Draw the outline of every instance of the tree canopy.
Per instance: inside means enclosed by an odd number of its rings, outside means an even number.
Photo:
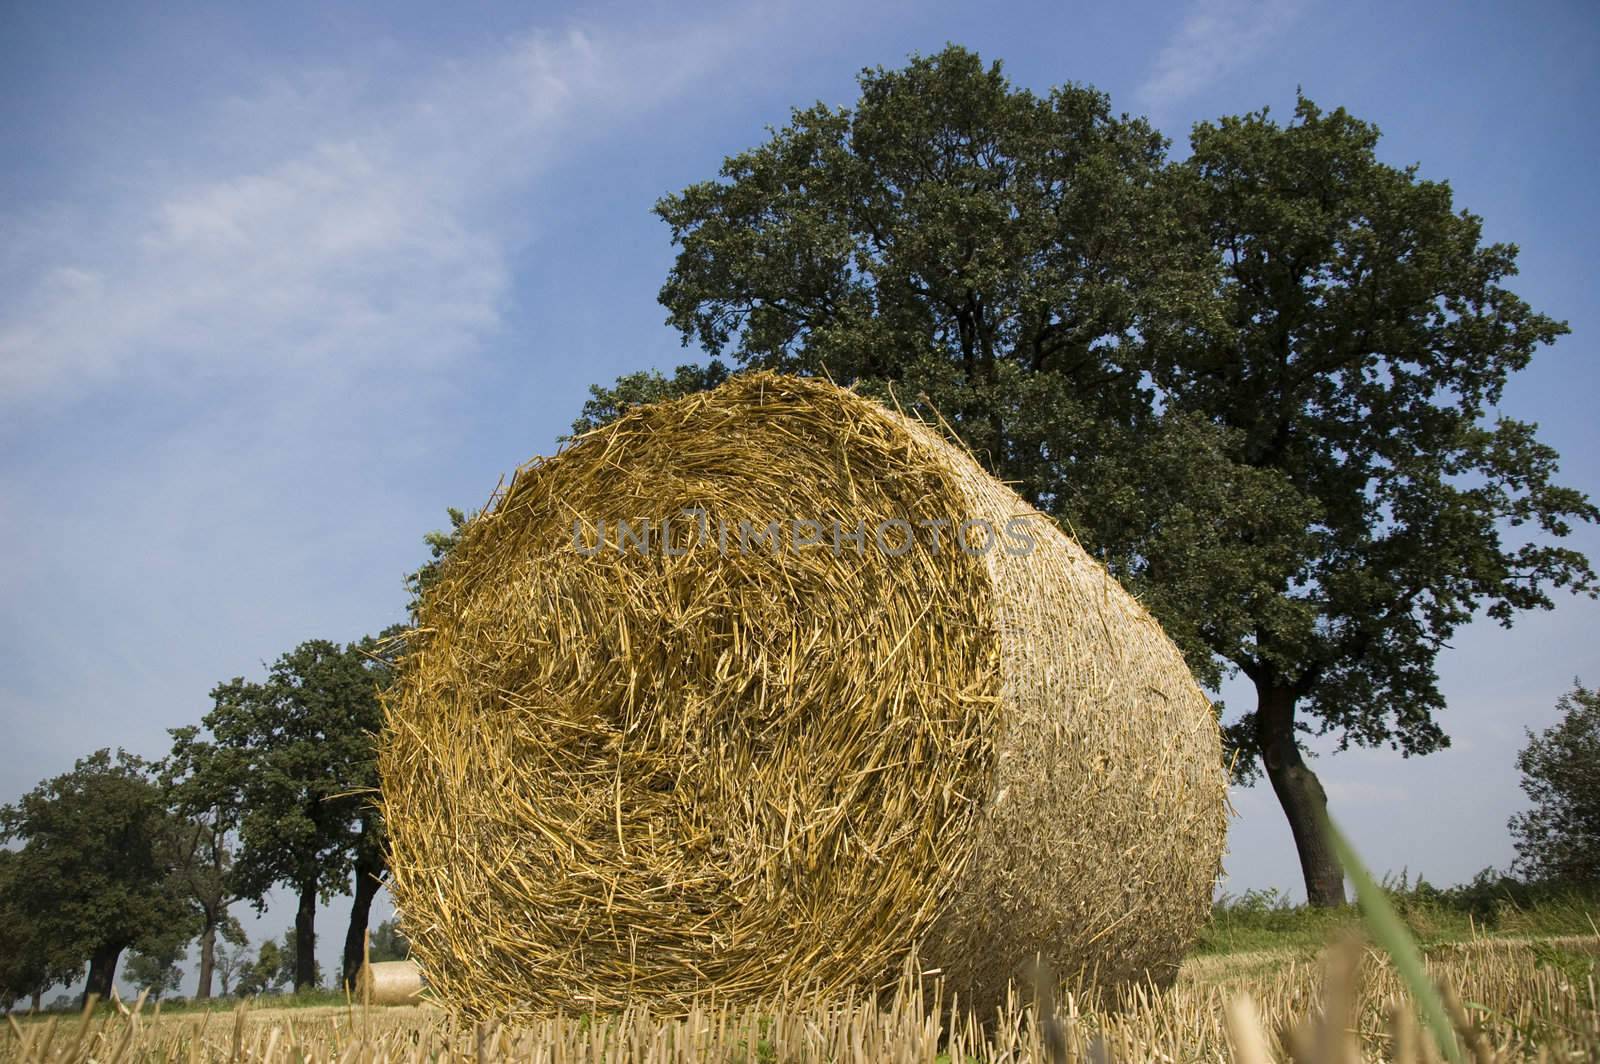
[[[1600,691],[1578,684],[1556,704],[1563,719],[1538,734],[1528,732],[1528,742],[1517,758],[1523,790],[1533,804],[1530,810],[1515,815],[1509,823],[1517,846],[1517,865],[1521,871],[1535,879],[1581,883],[1600,883]]]
[[[343,892],[360,859],[370,878],[373,847],[381,848],[371,824],[371,791],[375,783],[373,736],[382,721],[369,655],[360,645],[343,646],[324,640],[310,640],[279,657],[262,683],[236,678],[213,689],[214,709],[202,720],[208,738],[188,738],[196,779],[214,781],[216,802],[242,810],[238,823],[240,846],[229,878],[238,895],[262,905],[267,891],[281,883],[297,894],[295,987],[313,986],[316,903]]]
[[[1124,464],[1159,431],[1142,384],[1141,337],[1165,336],[1181,313],[1207,311],[1208,266],[1196,245],[1175,239],[1178,218],[1164,189],[1164,140],[1142,119],[1115,115],[1105,94],[1072,84],[1039,96],[1012,87],[999,68],[953,46],[932,58],[914,57],[905,70],[865,70],[856,107],[800,109],[768,142],[725,161],[720,178],[663,198],[656,207],[680,251],[659,296],[681,338],[745,366],[823,375],[911,405],[924,395],[980,458],[1031,501],[1052,512],[1091,516],[1107,494],[1097,485],[1111,455]],[[584,413],[592,421],[637,383],[626,377],[619,388],[598,393]],[[689,383],[693,370],[680,370],[673,384]]]
[[[310,982],[300,982],[300,953],[295,932],[291,930],[284,935],[281,941],[268,939],[261,943],[254,958],[240,961],[237,973],[236,994],[242,997],[278,991],[291,985],[298,989],[322,985],[321,965],[312,958]]]
[[[1198,642],[1253,681],[1258,705],[1228,730],[1245,775],[1264,769],[1289,817],[1313,902],[1342,901],[1342,874],[1319,831],[1326,797],[1299,752],[1303,732],[1332,735],[1339,747],[1389,745],[1410,756],[1446,746],[1435,663],[1448,637],[1480,611],[1507,625],[1521,609],[1550,608],[1552,587],[1594,592],[1594,575],[1584,555],[1556,543],[1576,521],[1600,520],[1600,512],[1579,492],[1556,484],[1557,454],[1535,436],[1535,428],[1497,410],[1509,377],[1567,329],[1503,287],[1515,270],[1515,246],[1482,243],[1480,219],[1454,207],[1449,186],[1377,159],[1378,130],[1339,109],[1327,113],[1302,97],[1292,122],[1279,126],[1265,112],[1197,125],[1174,187],[1186,225],[1201,233],[1223,271],[1212,299],[1221,312],[1150,348],[1150,369],[1166,416],[1201,418],[1218,442],[1208,478],[1245,499],[1244,522],[1174,507],[1136,528],[1135,578],[1157,615],[1189,643]]]
[[[410,942],[396,919],[383,920],[372,933],[370,941],[370,961],[375,962],[405,960],[410,954]]]
[[[88,962],[89,972],[85,992],[109,996],[120,955],[129,948],[157,954],[191,938],[195,929],[195,913],[174,873],[175,824],[163,793],[150,776],[146,763],[135,755],[103,749],[79,760],[71,771],[43,782],[13,805],[0,808],[0,840],[23,843],[4,860],[5,908],[32,926],[25,939],[29,978],[47,977],[52,981],[75,975]]]

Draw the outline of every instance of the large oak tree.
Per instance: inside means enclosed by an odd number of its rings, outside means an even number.
[[[1038,96],[1012,88],[995,67],[956,46],[897,71],[864,71],[856,107],[799,109],[767,142],[725,161],[720,176],[664,198],[657,207],[680,251],[660,296],[682,338],[742,366],[826,375],[907,402],[928,396],[982,461],[1069,528],[1147,601],[1209,687],[1236,668],[1254,683],[1257,704],[1227,730],[1242,779],[1265,771],[1290,820],[1313,904],[1343,901],[1342,873],[1318,828],[1327,801],[1301,750],[1308,732],[1418,755],[1445,745],[1434,661],[1451,632],[1480,610],[1507,624],[1518,610],[1550,606],[1549,588],[1594,589],[1588,561],[1554,541],[1598,513],[1583,495],[1555,484],[1556,457],[1527,424],[1494,413],[1508,377],[1566,329],[1507,291],[1517,249],[1482,242],[1479,220],[1454,208],[1448,186],[1378,161],[1374,128],[1304,101],[1286,128],[1259,114],[1196,127],[1190,160],[1168,164],[1162,139],[1140,120],[1114,115],[1104,95],[1073,85]],[[674,378],[635,376],[596,392],[577,428],[603,421],[633,399],[678,393],[719,373],[685,366]]]
[[[1515,271],[1516,247],[1482,241],[1480,219],[1453,206],[1450,186],[1377,159],[1378,130],[1340,110],[1324,112],[1302,97],[1292,122],[1279,126],[1264,112],[1197,125],[1173,186],[1180,208],[1222,267],[1214,301],[1221,314],[1199,316],[1193,328],[1149,345],[1149,365],[1168,417],[1197,417],[1216,432],[1209,476],[1247,501],[1244,523],[1176,505],[1131,529],[1135,575],[1155,611],[1187,645],[1201,644],[1252,681],[1256,705],[1227,731],[1243,775],[1264,771],[1287,815],[1313,904],[1342,902],[1343,874],[1321,830],[1327,797],[1301,751],[1306,734],[1331,736],[1337,748],[1386,745],[1412,756],[1446,746],[1435,660],[1453,632],[1480,612],[1508,626],[1518,611],[1550,607],[1553,587],[1594,592],[1594,574],[1583,555],[1558,543],[1574,522],[1600,518],[1583,494],[1556,484],[1557,456],[1527,424],[1499,411],[1507,379],[1567,330],[1504,287]]]

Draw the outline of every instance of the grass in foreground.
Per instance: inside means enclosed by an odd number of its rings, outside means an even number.
[[[1434,1017],[1456,1033],[1443,1041],[1454,1057],[1478,1062],[1513,1059],[1600,1060],[1600,931],[1595,924],[1600,891],[1531,887],[1487,876],[1448,892],[1403,881],[1380,887],[1362,875],[1365,918],[1353,908],[1330,912],[1289,906],[1276,894],[1252,894],[1220,903],[1197,951],[1170,990],[1136,989],[1112,999],[1063,986],[1043,1009],[1028,997],[986,1024],[928,1006],[928,987],[911,980],[886,1008],[865,999],[700,1012],[672,1020],[637,1010],[605,1017],[553,1016],[524,1027],[462,1026],[432,1008],[365,1009],[332,991],[259,999],[233,1008],[197,1002],[178,1009],[105,1006],[80,1015],[13,1019],[0,1058],[39,1062],[176,1061],[320,1062],[487,1059],[596,1062],[923,1061],[1206,1060],[1339,1062],[1373,1059],[1420,1061],[1441,1059],[1439,1043],[1418,1027],[1413,1001],[1432,996],[1428,983],[1445,988]],[[1366,947],[1354,936],[1368,928],[1384,948]]]
[[[1403,877],[1383,884],[1384,894],[1414,938],[1425,946],[1491,937],[1523,938],[1600,935],[1600,886],[1530,885],[1486,871],[1468,884],[1441,890],[1421,880],[1412,883]],[[1316,949],[1341,934],[1350,933],[1365,925],[1357,906],[1328,910],[1291,905],[1283,891],[1251,891],[1236,896],[1226,895],[1215,904],[1211,923],[1203,930],[1195,950],[1202,955],[1287,948]]]
[[[987,1029],[968,1018],[946,1023],[914,987],[883,1009],[866,1000],[701,1012],[669,1020],[636,1009],[611,1017],[555,1016],[518,1028],[454,1025],[443,1012],[428,1008],[362,1009],[359,1005],[292,1009],[244,1006],[233,1012],[108,1014],[103,1009],[84,1018],[54,1017],[13,1025],[0,1056],[21,1061],[245,1061],[272,1064],[348,1061],[487,1060],[567,1062],[954,1061],[1168,1060],[1173,1061],[1435,1059],[1408,1006],[1405,988],[1388,956],[1352,941],[1319,952],[1294,948],[1192,959],[1170,991],[1139,989],[1109,1001],[1063,988],[1049,1010],[1021,1000]],[[1446,1001],[1470,1061],[1600,1059],[1600,1004],[1595,997],[1600,935],[1532,941],[1490,937],[1437,945],[1424,952],[1428,975],[1450,989]]]

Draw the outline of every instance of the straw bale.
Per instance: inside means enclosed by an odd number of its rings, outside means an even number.
[[[357,976],[356,997],[359,1001],[376,1005],[414,1005],[420,1003],[425,985],[421,969],[413,960],[364,963]]]
[[[1036,954],[1054,971],[1113,984],[1147,977],[1166,982],[1208,912],[1225,833],[1225,785],[1216,715],[1158,624],[1082,549],[932,428],[826,382],[751,373],[708,393],[639,408],[523,469],[467,529],[425,602],[379,746],[383,799],[392,844],[393,891],[432,991],[455,1008],[480,1015],[646,1003],[667,1010],[795,992],[889,987],[912,951],[965,1000],[987,1010]]]

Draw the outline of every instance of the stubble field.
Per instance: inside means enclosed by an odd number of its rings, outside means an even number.
[[[208,1009],[100,1008],[91,1016],[61,1015],[14,1020],[0,1053],[9,1060],[95,1062],[149,1061],[361,1062],[438,1060],[579,1062],[822,1061],[1263,1061],[1429,1060],[1441,1058],[1415,1016],[1388,956],[1341,931],[1331,946],[1297,944],[1219,952],[1213,928],[1210,949],[1188,960],[1175,986],[1167,990],[1142,989],[1108,1001],[1071,988],[1027,987],[1007,1012],[986,1022],[931,1006],[931,979],[885,1003],[855,1000],[736,1009],[707,1008],[671,1019],[636,1010],[598,1016],[551,1016],[520,1027],[457,1022],[437,1007],[292,1006],[270,998]],[[1582,935],[1481,935],[1434,943],[1425,951],[1429,973],[1445,991],[1464,1060],[1600,1060],[1600,1012],[1596,984],[1600,934]]]

